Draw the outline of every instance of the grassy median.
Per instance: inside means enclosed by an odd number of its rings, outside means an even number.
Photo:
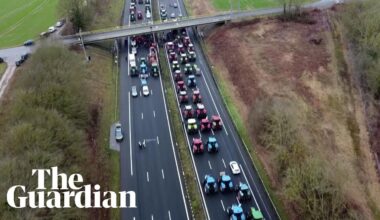
[[[192,214],[194,219],[206,219],[204,214],[205,212],[202,204],[200,192],[197,186],[196,175],[193,168],[191,158],[189,154],[188,147],[186,141],[185,136],[183,132],[179,109],[177,108],[176,99],[176,95],[172,87],[169,68],[167,64],[164,50],[160,50],[159,57],[161,66],[161,70],[164,87],[166,91],[166,99],[169,113],[169,117],[171,125],[175,140],[178,145],[178,149],[182,168],[184,173],[184,178],[188,196],[191,204]]]

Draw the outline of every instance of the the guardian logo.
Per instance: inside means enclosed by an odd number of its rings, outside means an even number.
[[[26,192],[26,187],[23,185],[17,185],[10,187],[7,193],[7,203],[14,208],[23,208],[27,207],[34,208],[70,208],[74,207],[81,208],[136,208],[136,194],[132,191],[122,191],[117,193],[112,191],[100,191],[100,185],[96,184],[94,186],[90,185],[81,185],[83,182],[83,177],[79,174],[73,174],[68,177],[65,173],[58,173],[58,167],[53,167],[50,169],[32,169],[32,176],[36,174],[38,178],[37,188],[33,191]],[[45,175],[51,176],[51,188],[48,190],[45,186]]]

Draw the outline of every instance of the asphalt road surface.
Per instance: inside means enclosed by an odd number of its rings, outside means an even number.
[[[224,172],[232,177],[233,182],[237,184],[240,182],[248,183],[253,193],[253,198],[250,202],[242,204],[244,211],[248,211],[251,206],[260,209],[266,219],[278,219],[277,213],[245,149],[241,140],[238,136],[230,117],[226,110],[211,74],[209,68],[197,39],[192,28],[188,28],[187,31],[194,45],[197,56],[196,64],[200,67],[202,74],[196,78],[197,82],[197,87],[200,91],[203,99],[202,102],[205,106],[208,112],[209,119],[214,115],[220,115],[224,124],[224,130],[207,133],[203,133],[199,132],[195,135],[187,135],[190,155],[191,148],[190,146],[193,137],[200,137],[205,144],[209,136],[215,136],[219,144],[220,148],[219,152],[215,154],[207,153],[207,149],[202,155],[192,155],[198,177],[198,184],[202,191],[202,182],[206,174],[212,175],[216,180],[219,176],[220,172]],[[219,192],[212,195],[201,194],[206,210],[207,217],[212,220],[227,219],[227,208],[233,204],[237,204],[237,192],[223,193]],[[172,13],[186,15],[183,2],[176,0],[179,6],[178,8],[171,7],[173,1],[169,0],[160,0],[160,4],[165,5],[168,11],[168,16]],[[241,170],[241,174],[237,175],[233,175],[229,167],[229,161],[237,161]],[[173,88],[175,82],[172,78]],[[190,88],[187,93],[191,95]],[[183,104],[178,107],[184,108]],[[193,105],[194,110],[196,105]]]
[[[131,77],[129,74],[129,65],[126,59],[130,48],[130,40],[122,40],[119,57],[120,67],[120,119],[124,129],[124,140],[121,144],[120,154],[121,168],[121,190],[132,190],[136,192],[137,198],[137,209],[123,209],[121,212],[121,219],[131,220],[160,219],[189,219],[190,214],[187,205],[185,197],[183,181],[180,174],[182,169],[177,165],[178,159],[174,149],[173,138],[170,131],[170,127],[163,92],[162,82],[160,77],[155,78],[151,76],[147,79],[150,92],[149,96],[145,97],[140,93],[141,89],[141,83],[139,77]],[[148,48],[141,45],[137,48],[137,61],[148,55]],[[126,0],[124,15],[124,24],[129,26],[129,10],[130,0]],[[136,86],[139,93],[139,97],[131,97],[130,92],[132,84]],[[144,12],[144,20],[138,20],[135,22],[149,22],[145,20],[144,5],[137,4],[137,10]],[[141,150],[138,146],[138,141],[143,142],[145,140],[146,148]]]

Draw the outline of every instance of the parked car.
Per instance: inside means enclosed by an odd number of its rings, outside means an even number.
[[[4,61],[4,59],[0,57],[0,63],[3,63]]]
[[[31,46],[35,43],[34,42],[33,40],[28,40],[24,42],[23,45],[26,46]]]
[[[123,139],[123,135],[122,128],[120,123],[116,123],[115,128],[115,139],[117,142],[121,142]]]
[[[48,28],[48,33],[54,33],[57,29],[53,26],[52,26]]]
[[[40,35],[40,37],[48,37],[50,33],[48,32],[41,32]]]

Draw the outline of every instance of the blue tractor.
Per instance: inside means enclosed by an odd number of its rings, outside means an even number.
[[[239,202],[243,202],[251,200],[252,197],[251,192],[247,184],[240,182],[238,186],[237,185],[237,189],[238,193],[237,198],[239,201]]]
[[[145,74],[143,75],[147,74],[147,64],[145,58],[141,58],[140,61],[140,70],[141,74]]]
[[[207,141],[207,148],[208,152],[218,152],[219,148],[218,142],[217,141],[215,137],[214,136],[210,136]]]
[[[196,80],[194,75],[189,75],[187,81],[187,86],[191,88],[192,87],[196,87]]]
[[[216,183],[215,178],[210,175],[205,175],[203,183],[204,191],[206,194],[215,193],[218,191],[217,181]]]
[[[227,212],[230,218],[230,220],[246,220],[246,217],[244,213],[243,209],[240,204],[233,204],[232,207],[228,207],[227,210]]]
[[[228,192],[234,191],[234,185],[232,180],[230,176],[225,174],[225,172],[221,172],[220,175],[219,180],[218,178],[219,190],[222,192]]]

